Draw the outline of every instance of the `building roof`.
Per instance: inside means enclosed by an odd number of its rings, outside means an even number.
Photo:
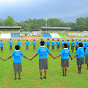
[[[21,28],[21,26],[0,26],[0,28]]]
[[[41,29],[60,29],[64,30],[71,29],[71,27],[41,27]]]
[[[25,31],[21,32],[21,34],[30,34],[32,32],[28,31]]]

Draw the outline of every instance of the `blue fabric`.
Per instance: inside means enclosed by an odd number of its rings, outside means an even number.
[[[56,44],[59,45],[60,45],[60,41],[56,41]]]
[[[86,56],[88,56],[88,46],[85,50]]]
[[[27,45],[25,46],[29,46],[30,43],[28,42],[24,43]]]
[[[72,41],[71,44],[71,46],[74,46],[74,41]]]
[[[69,59],[69,56],[67,55],[71,55],[70,50],[67,48],[63,48],[61,52],[60,51],[61,57],[61,59]]]
[[[70,44],[70,42],[66,42],[67,46],[71,45]]]
[[[79,41],[76,41],[75,44],[75,46],[78,46]]]
[[[13,63],[21,63],[21,56],[24,57],[25,55],[21,52],[22,51],[16,50],[12,52],[11,57],[14,57]]]
[[[17,43],[20,47],[22,43],[21,42],[17,42]]]
[[[76,58],[84,57],[83,53],[84,55],[84,49],[81,47],[80,47],[76,50],[75,54],[77,55]]]
[[[79,41],[79,43],[82,43],[82,41]]]
[[[0,42],[0,43],[0,44],[2,48],[4,43],[2,42]]]
[[[65,42],[61,42],[62,47],[63,46]]]
[[[84,48],[88,47],[87,46],[87,42],[84,42]]]
[[[34,47],[36,44],[37,43],[33,41],[32,45],[33,44]]]
[[[49,45],[50,45],[50,41],[46,41],[46,44]]]
[[[43,46],[42,46],[40,47],[39,47],[36,53],[39,54],[39,59],[48,58],[47,53],[50,53],[49,49],[47,47]]]
[[[13,42],[11,40],[10,42],[9,40],[9,44],[11,47]]]
[[[55,43],[55,41],[50,42],[52,43],[53,46]]]

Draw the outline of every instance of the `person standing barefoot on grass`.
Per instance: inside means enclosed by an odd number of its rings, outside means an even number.
[[[72,59],[71,54],[69,48],[68,50],[67,45],[68,44],[64,43],[63,48],[61,52],[61,53],[57,56],[53,58],[55,59],[60,56],[61,56],[61,65],[63,73],[62,76],[66,76],[67,68],[68,66],[69,68],[69,55],[72,61]]]
[[[12,50],[12,42],[13,44],[12,39],[10,39],[9,43],[10,53]]]
[[[22,72],[21,57],[19,56],[25,57],[23,58],[30,59],[26,57],[19,49],[20,49],[19,45],[16,45],[15,48],[17,50],[13,51],[13,52],[10,57],[9,57],[6,59],[1,59],[5,61],[11,58],[12,57],[14,57],[13,64],[13,65],[15,76],[14,80],[15,79],[16,81],[16,75],[18,72],[19,76],[18,80],[19,79],[20,80],[21,79],[20,76],[20,72]]]
[[[74,40],[72,38],[71,46],[72,54],[74,50]]]
[[[58,38],[56,42],[57,46],[57,49],[60,49],[60,42]]]
[[[86,68],[88,71],[88,44],[87,47],[85,50],[85,64],[87,64],[87,68]]]
[[[53,38],[51,43],[52,45],[52,50],[54,50],[55,42]]]
[[[77,73],[81,74],[82,64],[84,64],[84,54],[83,56],[84,52],[83,45],[84,44],[80,43],[78,45],[79,48],[76,50],[75,54],[76,54],[73,59],[76,57],[77,59],[78,71]]]
[[[47,52],[53,59],[53,57],[48,48],[44,46],[45,42],[43,41],[41,41],[40,45],[41,43],[41,47],[39,47],[35,55],[30,59],[28,60],[31,60],[37,56],[39,53],[39,65],[40,75],[40,79],[42,79],[42,69],[44,69],[44,72],[45,74],[43,78],[47,79],[46,78],[46,75],[48,67],[48,58],[47,60],[48,56],[47,58]]]

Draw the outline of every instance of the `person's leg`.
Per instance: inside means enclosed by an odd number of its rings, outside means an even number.
[[[45,73],[44,77],[46,78],[47,69],[44,69],[44,73]]]
[[[80,72],[81,74],[82,65],[80,65]]]
[[[40,78],[42,78],[42,70],[40,70]]]
[[[87,70],[88,68],[88,63],[87,65]]]
[[[78,74],[80,71],[80,66],[78,64]]]
[[[19,77],[20,79],[20,72],[18,72]]]
[[[67,68],[66,66],[65,69],[65,75],[66,77]]]
[[[62,76],[64,76],[64,72],[65,68],[62,68],[63,74]]]
[[[16,81],[16,72],[15,74],[15,78],[14,78]]]

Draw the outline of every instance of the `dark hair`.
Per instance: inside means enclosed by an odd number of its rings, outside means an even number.
[[[83,47],[83,44],[81,43],[79,43],[79,47]]]
[[[43,41],[40,42],[41,46],[42,46],[46,43]]]
[[[19,44],[18,46],[17,44],[15,47],[16,50],[19,50],[20,48]]]
[[[65,43],[64,42],[64,47],[67,48],[67,44]]]

